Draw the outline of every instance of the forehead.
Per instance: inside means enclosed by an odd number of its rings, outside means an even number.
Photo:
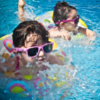
[[[35,33],[33,34],[29,34],[26,39],[26,41],[37,41],[38,39],[42,39],[42,36]]]
[[[68,14],[68,18],[72,18],[77,16],[77,11],[75,9],[71,9],[70,13]]]

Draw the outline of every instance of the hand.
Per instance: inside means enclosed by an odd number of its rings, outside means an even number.
[[[95,37],[96,35],[96,33],[95,32],[88,29],[86,31],[88,37]]]
[[[25,1],[23,0],[19,0],[18,5],[20,7],[26,6],[25,5]]]
[[[61,29],[59,33],[57,34],[65,40],[65,38],[68,42],[69,41],[71,40],[71,36],[70,33],[65,30]]]
[[[71,38],[70,33],[69,33],[65,30],[61,29],[63,30],[54,29],[50,29],[49,31],[49,35],[52,39],[52,37],[56,38],[57,37],[61,37],[65,40],[66,38],[67,41],[71,40]]]
[[[89,37],[89,40],[94,41],[96,39],[97,35],[95,33],[94,35]]]
[[[95,33],[94,35],[89,37],[89,45],[94,44],[93,41],[96,39],[97,35]]]

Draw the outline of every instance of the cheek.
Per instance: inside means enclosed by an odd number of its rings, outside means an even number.
[[[64,29],[68,31],[73,31],[75,29],[76,25],[72,22],[68,23],[65,23],[64,25]]]
[[[29,43],[26,45],[26,47],[30,47],[34,44],[30,43]]]
[[[48,60],[50,55],[49,54],[45,54],[45,59]]]
[[[27,53],[22,53],[22,56],[25,61],[25,62],[29,62],[32,63],[30,64],[35,63],[36,59],[36,57],[32,58],[29,57],[25,54]]]

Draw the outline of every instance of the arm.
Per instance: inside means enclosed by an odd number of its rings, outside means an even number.
[[[63,61],[57,57],[53,55],[50,55],[48,60],[49,62],[49,64],[54,65],[52,64],[64,65]]]
[[[49,36],[50,38],[55,37],[53,38],[62,37],[65,41],[65,39],[69,41],[71,40],[71,36],[70,35],[67,31],[63,30],[59,30],[58,28],[53,28],[49,30]]]
[[[90,37],[94,37],[96,34],[96,33],[86,28],[79,27],[78,31],[84,34],[90,38]]]
[[[24,17],[24,11],[25,1],[23,0],[19,0],[18,5],[18,10],[19,14],[18,12],[19,19],[21,22],[26,20]]]
[[[52,64],[64,65],[64,63],[60,58],[53,55],[50,55],[49,59],[49,63]],[[74,70],[74,67],[72,63],[70,65],[69,63],[69,68],[72,70]]]

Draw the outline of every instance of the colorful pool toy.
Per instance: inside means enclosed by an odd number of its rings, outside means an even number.
[[[3,43],[6,49],[11,53],[12,52],[14,47],[13,46],[13,41],[9,39],[7,39],[3,41]]]
[[[34,87],[40,92],[38,93],[42,95],[41,96],[47,95],[50,89],[50,85],[51,83],[49,79],[44,77],[41,79],[42,78],[37,78],[34,82]]]
[[[11,93],[18,93],[16,94],[26,91],[30,90],[29,89],[27,85],[24,81],[18,81],[20,80],[16,81],[13,81],[7,85],[6,90],[10,92]]]
[[[23,93],[23,95],[21,96],[27,97],[31,95],[29,94],[30,95],[25,94],[22,92],[28,91],[30,90],[29,86],[26,84],[28,83],[21,80],[22,81],[18,80],[15,80],[17,81],[12,80],[12,82],[8,83],[6,88],[6,92],[7,90],[8,92],[16,94]],[[39,95],[42,96],[43,96],[49,93],[50,87],[49,87],[51,83],[51,80],[54,80],[55,81],[59,79],[55,77],[53,78],[48,77],[46,78],[38,78],[33,82],[32,83],[35,89],[39,91]],[[2,38],[0,41],[1,43],[0,48],[1,48],[0,50],[2,51],[0,51],[3,58],[8,59],[10,57],[12,57],[13,51],[14,50],[12,39],[11,40],[12,35],[8,35],[3,37]],[[53,49],[55,56],[59,57],[61,60],[65,61],[65,57],[66,55],[63,50],[59,49],[59,47],[57,43],[53,40],[49,38],[49,42],[50,41],[54,43]],[[9,77],[13,78],[17,76],[13,73],[15,72],[3,72],[3,73],[6,78],[11,78]],[[33,77],[33,75],[24,75],[23,78],[28,81],[30,81]],[[55,86],[57,87],[61,87],[64,83],[64,82],[59,81],[61,82],[55,82]],[[60,50],[59,54],[56,53]],[[2,49],[3,47],[3,51]],[[61,52],[61,56],[60,54]]]

